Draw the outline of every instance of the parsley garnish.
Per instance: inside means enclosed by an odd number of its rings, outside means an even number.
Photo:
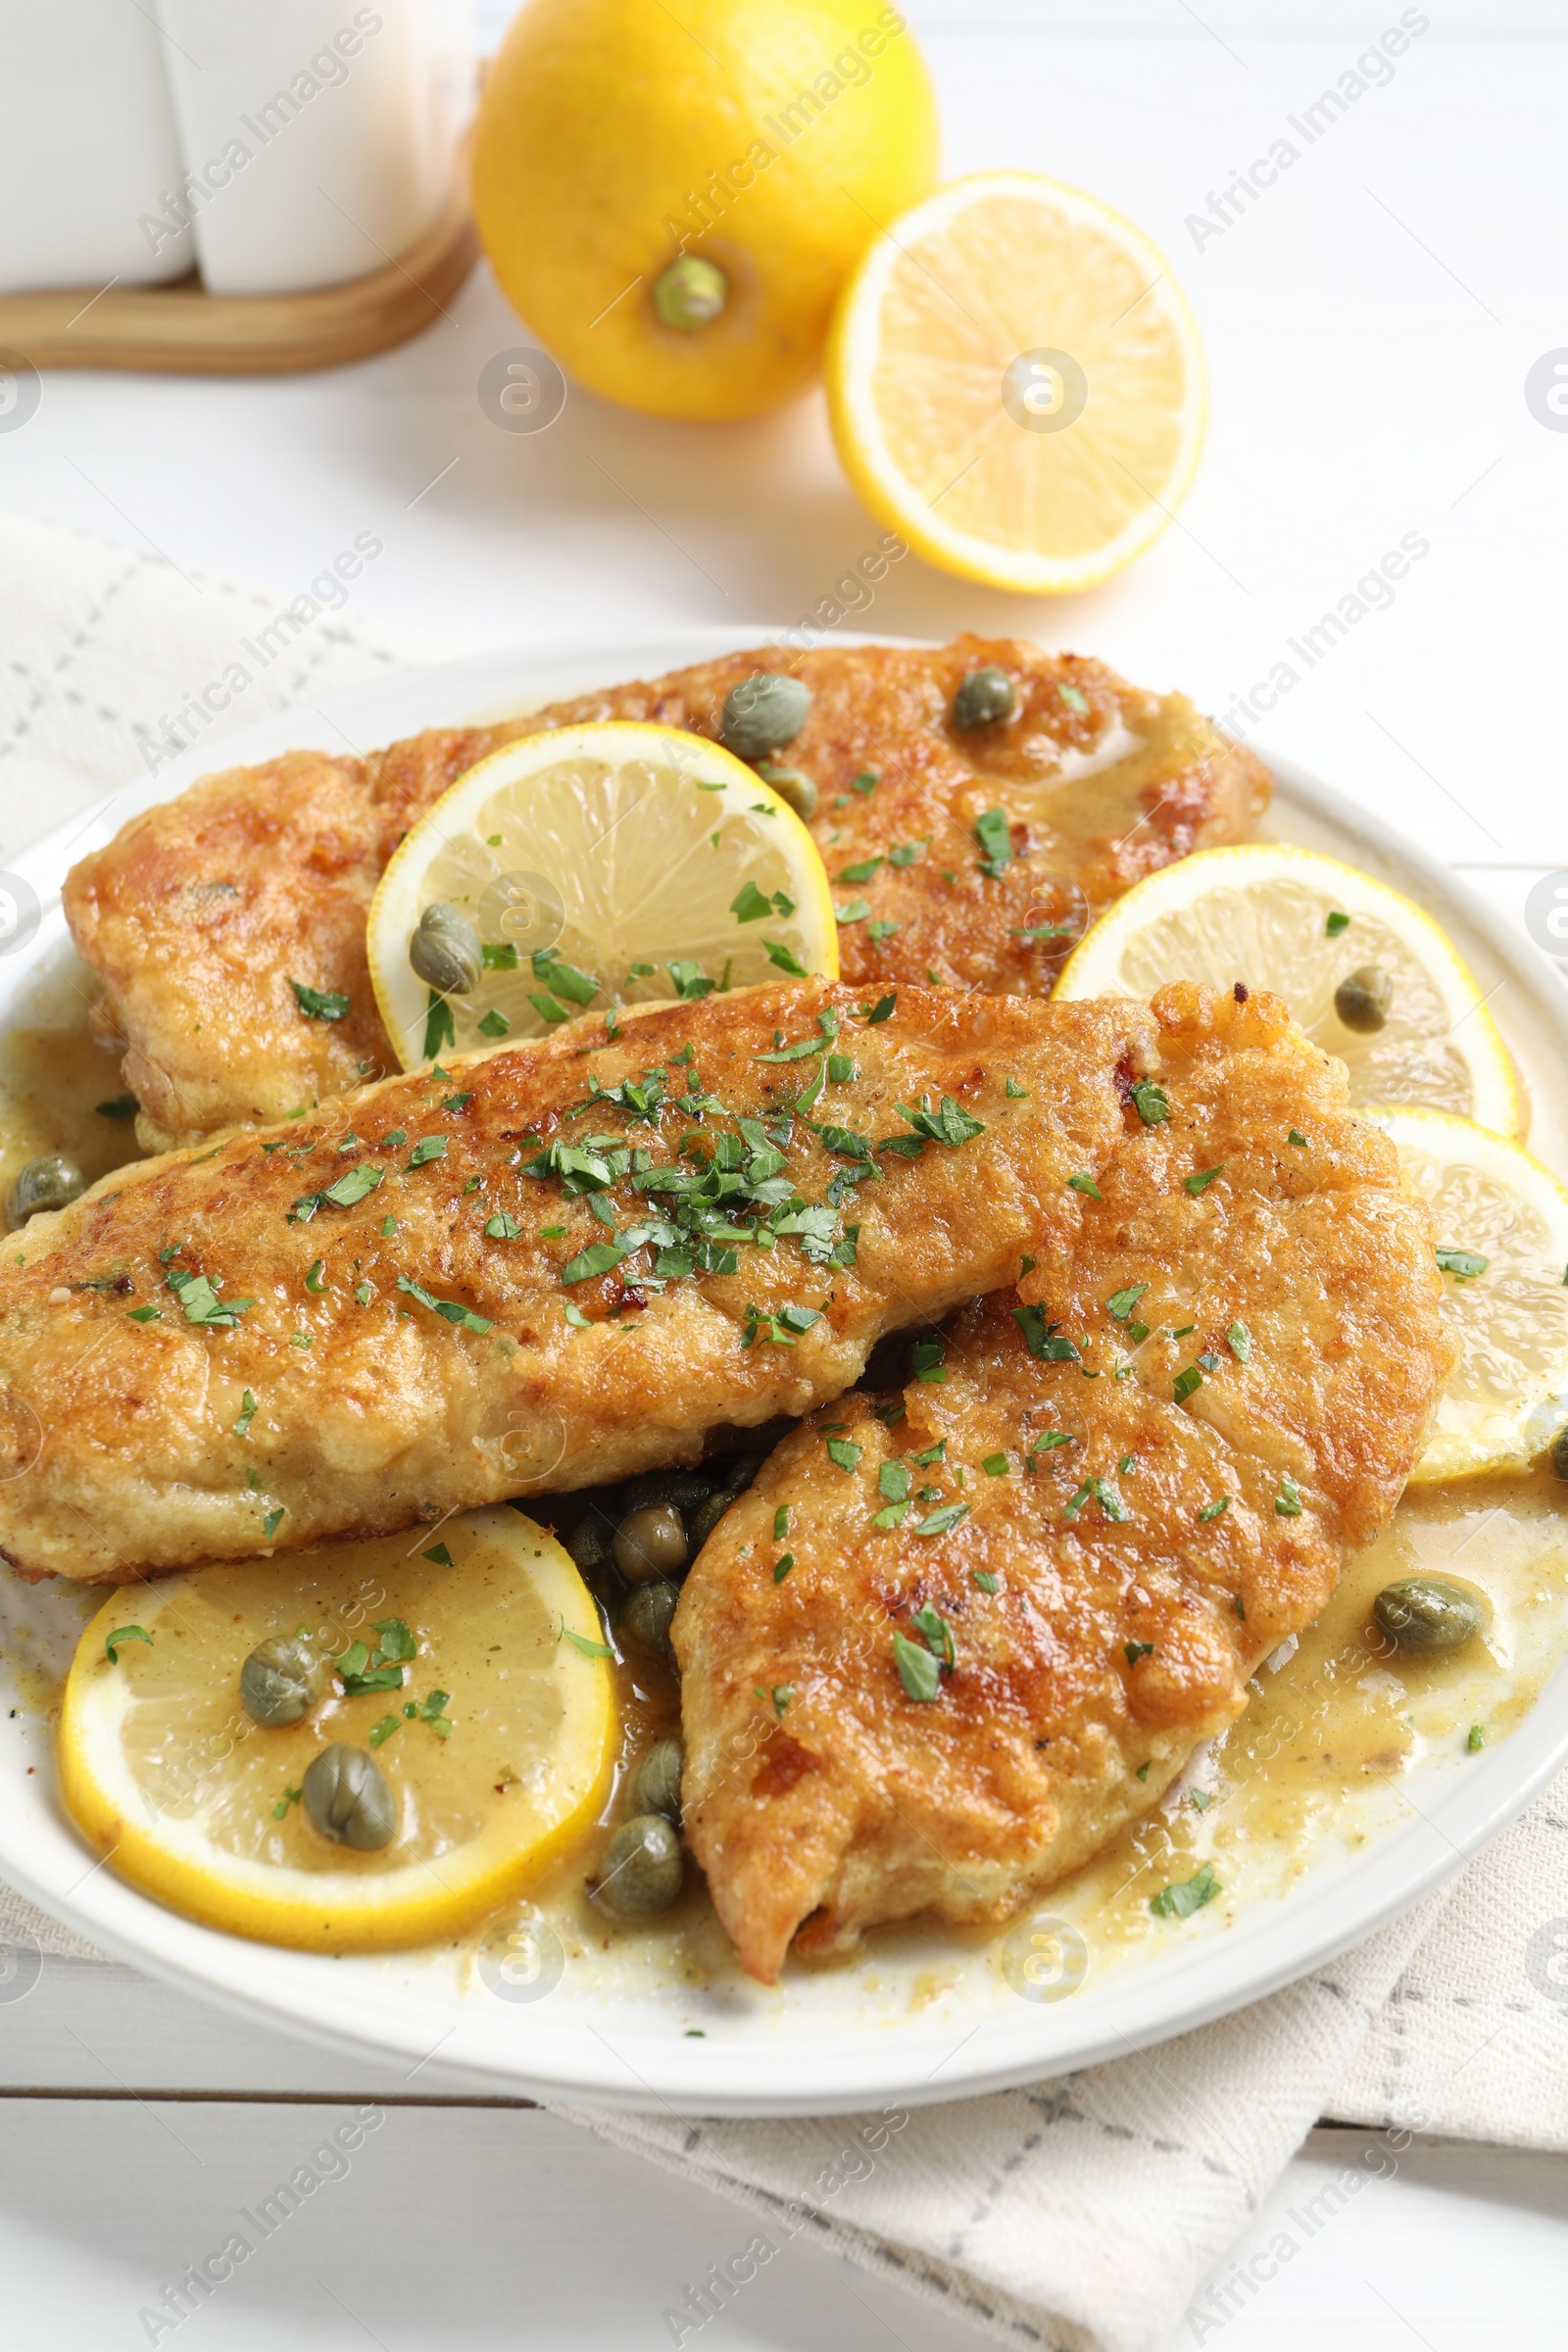
[[[430,989],[422,1050],[424,1059],[433,1060],[442,1050],[455,1044],[455,1022],[450,1004],[435,989]]]
[[[1129,1286],[1113,1294],[1105,1302],[1107,1312],[1118,1322],[1126,1323],[1133,1307],[1151,1286],[1145,1282]]]
[[[1340,936],[1348,926],[1351,918],[1348,913],[1335,910],[1327,915],[1325,923],[1325,936],[1332,939]]]
[[[1201,1387],[1204,1375],[1196,1363],[1177,1373],[1173,1382],[1174,1398],[1179,1403],[1183,1402]]]
[[[449,1547],[444,1542],[438,1542],[423,1551],[419,1556],[439,1566],[450,1567],[453,1563]]]
[[[1143,1656],[1153,1654],[1154,1645],[1151,1642],[1140,1642],[1129,1641],[1124,1646],[1124,1653],[1129,1665],[1135,1665]]]
[[[1072,1341],[1059,1333],[1059,1326],[1049,1321],[1041,1304],[1014,1307],[1011,1311],[1023,1334],[1028,1353],[1037,1360],[1063,1362],[1079,1360],[1079,1351]]]
[[[431,1162],[445,1157],[449,1139],[441,1134],[423,1137],[414,1146],[408,1165],[411,1171]]]
[[[520,1237],[524,1228],[507,1212],[498,1212],[486,1221],[483,1230],[487,1237],[511,1241]]]
[[[1103,1200],[1096,1180],[1088,1173],[1080,1172],[1072,1175],[1066,1180],[1067,1188],[1098,1200]]]
[[[265,1541],[270,1542],[277,1532],[285,1515],[284,1506],[277,1506],[266,1514],[263,1521],[263,1533]]]
[[[1250,1339],[1246,1327],[1239,1320],[1231,1325],[1227,1334],[1228,1344],[1235,1358],[1245,1364],[1250,1360],[1251,1349]]]
[[[869,1025],[875,1025],[884,1021],[891,1017],[897,1007],[897,994],[884,995],[864,1015]]]
[[[1007,1475],[1009,1466],[1006,1452],[997,1452],[984,1457],[981,1467],[988,1476],[996,1477]]]
[[[1184,1187],[1192,1197],[1196,1197],[1204,1191],[1223,1171],[1225,1162],[1204,1170],[1192,1173],[1183,1179]]]
[[[982,813],[975,821],[974,832],[984,854],[979,862],[982,872],[992,878],[1000,878],[1013,859],[1009,821],[1004,809],[999,807]]]
[[[1151,1899],[1151,1910],[1160,1916],[1185,1919],[1215,1897],[1222,1890],[1211,1865],[1205,1864],[1188,1881],[1169,1885]]]
[[[878,1469],[878,1491],[888,1502],[902,1503],[907,1500],[910,1483],[910,1472],[902,1462],[884,1461]]]
[[[971,1582],[981,1590],[994,1595],[1000,1589],[1000,1579],[994,1572],[975,1570],[971,1572]]]
[[[271,1815],[274,1820],[282,1820],[286,1815],[291,1805],[300,1802],[303,1789],[299,1787],[285,1787],[282,1796],[271,1809]]]
[[[557,1636],[559,1641],[564,1639],[582,1654],[589,1657],[613,1658],[614,1650],[603,1642],[578,1634],[565,1626],[564,1620]]]
[[[775,1562],[772,1572],[772,1580],[776,1585],[785,1580],[795,1564],[794,1554],[786,1552]]]
[[[1295,1482],[1288,1473],[1282,1473],[1279,1488],[1274,1503],[1276,1514],[1283,1516],[1298,1516],[1302,1514],[1303,1507]]]
[[[1219,1496],[1200,1507],[1197,1515],[1200,1522],[1207,1523],[1221,1516],[1228,1508],[1232,1496],[1227,1494]]]
[[[476,1024],[480,1033],[491,1038],[501,1038],[510,1033],[510,1020],[497,1007],[491,1007]]]
[[[905,1690],[910,1699],[921,1702],[934,1700],[940,1688],[942,1665],[930,1649],[910,1641],[901,1632],[895,1631],[893,1638],[894,1659]]]
[[[118,1645],[130,1642],[138,1642],[149,1646],[153,1644],[153,1637],[135,1624],[115,1629],[106,1637],[105,1653],[111,1665],[118,1664]]]
[[[1103,1478],[1092,1478],[1086,1481],[1063,1507],[1063,1516],[1073,1519],[1085,1503],[1092,1499],[1098,1501],[1105,1518],[1117,1522],[1129,1522],[1133,1515],[1121,1498]]]
[[[948,1532],[967,1515],[970,1507],[967,1502],[951,1502],[932,1511],[911,1529],[912,1534],[920,1537],[933,1538]]]
[[[1292,1146],[1298,1148],[1307,1148],[1307,1139],[1293,1127],[1288,1134],[1288,1143]]]
[[[127,1121],[133,1118],[140,1107],[139,1100],[133,1093],[123,1092],[115,1098],[95,1104],[96,1114],[114,1121]]]
[[[861,1457],[863,1448],[849,1440],[835,1437],[826,1441],[827,1457],[845,1472],[853,1472]]]
[[[233,1427],[235,1436],[243,1437],[247,1434],[258,1407],[258,1402],[250,1389],[243,1390],[240,1415]]]
[[[1169,1119],[1170,1114],[1168,1100],[1162,1088],[1151,1080],[1143,1080],[1132,1087],[1131,1098],[1142,1123],[1150,1128]]]
[[[397,1283],[398,1291],[413,1298],[420,1304],[456,1325],[481,1335],[492,1330],[492,1322],[457,1302],[438,1298],[417,1283],[406,1276],[399,1276]]]
[[[166,1277],[167,1286],[175,1293],[188,1322],[204,1328],[233,1328],[242,1314],[257,1303],[253,1298],[223,1302],[206,1275],[173,1269]]]
[[[1490,1261],[1487,1256],[1455,1246],[1439,1246],[1436,1250],[1437,1262],[1441,1270],[1449,1273],[1462,1280],[1474,1279],[1486,1271]]]
[[[351,1000],[347,995],[333,991],[321,991],[290,978],[289,984],[294,994],[300,1010],[305,1017],[335,1021],[345,1016],[351,1009]]]

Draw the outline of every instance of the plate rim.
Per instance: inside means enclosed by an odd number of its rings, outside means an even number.
[[[363,1976],[340,1976],[341,1962],[230,1937],[174,1914],[94,1865],[63,1887],[49,1859],[80,1862],[86,1851],[61,1806],[52,1773],[41,1774],[31,1816],[0,1815],[0,1871],[43,1912],[110,1953],[238,2017],[337,2051],[425,2063],[438,2054],[444,2077],[569,2104],[733,2118],[858,2112],[885,2100],[920,2106],[1010,2088],[1130,2053],[1213,2022],[1304,1977],[1413,1907],[1520,1815],[1568,1757],[1568,1657],[1513,1731],[1441,1796],[1441,1826],[1423,1816],[1372,1838],[1365,1851],[1314,1874],[1231,1928],[1193,1938],[1163,1966],[1114,1984],[1100,1997],[986,2018],[961,2044],[963,2068],[913,2078],[920,2053],[905,2020],[813,2034],[814,2062],[797,2034],[689,2038],[667,2030],[630,2034],[637,2064],[572,2018],[498,2035],[495,2012],[474,2010],[431,2048],[415,2024],[427,2002],[384,1980],[376,2000]],[[270,717],[192,749],[32,843],[12,864],[38,889],[42,917],[19,979],[64,936],[58,896],[68,849],[81,855],[142,808],[177,795],[199,776],[299,746],[315,715],[352,742],[357,723],[380,743],[420,726],[460,722],[619,678],[687,664],[744,645],[788,642],[788,628],[708,623],[600,637],[542,640],[415,668]],[[1431,854],[1293,762],[1253,743],[1274,777],[1277,803],[1352,840],[1370,867],[1446,917],[1447,907],[1531,1001],[1536,1020],[1568,1048],[1568,999],[1555,965]],[[887,634],[832,631],[836,645],[930,643]]]

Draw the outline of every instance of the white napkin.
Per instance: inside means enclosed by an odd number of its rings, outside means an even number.
[[[561,2110],[602,2136],[737,2200],[736,2271],[755,2268],[797,2232],[893,2277],[1003,2339],[1052,2352],[1156,2352],[1188,2310],[1196,2341],[1223,2325],[1223,2257],[1319,2114],[1390,2129],[1568,2149],[1568,1775],[1444,1892],[1326,1969],[1218,2024],[1139,2054],[1021,2090],[868,2117],[702,2124],[670,2116]],[[183,708],[291,599],[182,571],[161,561],[0,516],[0,858],[140,771]],[[321,613],[206,727],[207,735],[429,658],[438,649],[361,622],[351,607]],[[0,1886],[0,1937],[78,1955],[91,1949]],[[702,2301],[666,2313],[665,2332],[679,2344],[701,2331]],[[719,2294],[693,2280],[711,2316]]]

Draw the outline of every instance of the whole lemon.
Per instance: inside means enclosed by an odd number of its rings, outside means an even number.
[[[587,388],[657,416],[717,421],[758,414],[797,396],[816,378],[834,302],[847,276],[880,227],[935,185],[939,148],[934,99],[922,58],[901,13],[876,0],[532,0],[515,18],[488,77],[475,133],[472,199],[478,232],[504,291],[524,320]]]

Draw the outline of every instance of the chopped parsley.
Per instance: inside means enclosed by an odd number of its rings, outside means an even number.
[[[351,1008],[351,998],[339,992],[318,990],[291,978],[289,982],[301,1013],[308,1018],[335,1021],[347,1015]]]
[[[257,1303],[254,1298],[222,1301],[206,1275],[172,1269],[166,1277],[167,1285],[178,1298],[187,1321],[202,1328],[233,1328],[242,1314]]]
[[[1088,701],[1076,686],[1066,683],[1058,683],[1057,690],[1058,697],[1062,704],[1079,714],[1088,714],[1090,708]]]
[[[438,1542],[423,1551],[419,1556],[439,1566],[448,1567],[453,1565],[450,1549],[444,1542]]]
[[[1469,1728],[1466,1743],[1467,1750],[1474,1752],[1481,1749],[1485,1743],[1485,1729],[1480,1723],[1474,1723]]]
[[[432,1135],[420,1139],[414,1147],[410,1156],[409,1167],[411,1171],[431,1162],[445,1157],[449,1139],[442,1135]]]
[[[926,1702],[934,1700],[940,1688],[943,1665],[929,1648],[911,1641],[901,1632],[895,1631],[893,1638],[894,1658],[905,1691],[911,1700]]]
[[[433,988],[428,993],[426,1020],[422,1047],[423,1058],[433,1061],[443,1048],[455,1045],[455,1022],[450,1004]]]
[[[241,1437],[246,1435],[258,1408],[258,1400],[247,1387],[243,1392],[239,1417],[233,1426],[234,1434]]]
[[[1307,1139],[1293,1127],[1288,1134],[1288,1142],[1291,1146],[1298,1148],[1307,1148]]]
[[[1133,1307],[1151,1287],[1148,1282],[1129,1286],[1114,1293],[1105,1301],[1106,1310],[1115,1321],[1126,1323]]]
[[[874,1005],[863,1013],[868,1025],[876,1025],[890,1018],[896,1010],[897,1003],[897,993],[890,993],[879,999]]]
[[[897,1504],[906,1502],[909,1494],[910,1472],[905,1464],[895,1461],[884,1461],[878,1469],[878,1491],[887,1501]]]
[[[509,1034],[511,1025],[507,1016],[496,1007],[490,1007],[476,1025],[481,1035],[493,1038],[500,1038]]]
[[[1007,1476],[1009,1466],[1006,1452],[997,1452],[984,1457],[981,1466],[986,1474],[993,1477]]]
[[[762,944],[768,959],[780,970],[789,976],[803,979],[808,976],[806,968],[787,945],[778,941],[764,940]]]
[[[1202,1386],[1203,1376],[1198,1364],[1194,1363],[1176,1375],[1173,1382],[1174,1399],[1179,1403],[1184,1402]]]
[[[603,1642],[581,1635],[566,1627],[563,1619],[558,1635],[558,1642],[564,1640],[585,1656],[612,1659],[616,1655],[612,1647]]]
[[[271,1809],[271,1817],[275,1820],[282,1820],[286,1815],[291,1805],[300,1802],[303,1789],[299,1787],[285,1787],[282,1796]]]
[[[952,1502],[935,1509],[913,1527],[911,1532],[918,1537],[933,1538],[949,1532],[968,1514],[969,1506],[967,1502]]]
[[[1348,913],[1336,910],[1328,913],[1325,922],[1325,936],[1331,939],[1341,936],[1348,926],[1351,919]]]
[[[276,1506],[266,1514],[263,1521],[263,1535],[265,1541],[270,1542],[277,1532],[285,1515],[284,1506]]]
[[[1060,1334],[1058,1325],[1048,1320],[1043,1305],[1015,1306],[1011,1311],[1023,1334],[1028,1353],[1037,1360],[1065,1362],[1079,1360],[1079,1350],[1070,1339]]]
[[[1224,1162],[1204,1170],[1192,1173],[1183,1179],[1184,1189],[1195,1198],[1203,1192],[1224,1170]]]
[[[492,1330],[492,1322],[457,1302],[438,1298],[416,1282],[406,1276],[399,1276],[396,1286],[399,1292],[415,1298],[416,1302],[460,1327],[481,1335]]]
[[[1200,1521],[1205,1523],[1215,1520],[1226,1511],[1232,1498],[1228,1494],[1218,1496],[1200,1508],[1197,1515]]]
[[[1012,860],[1013,854],[1009,821],[1004,809],[999,807],[982,813],[975,821],[974,832],[984,854],[979,862],[981,871],[991,878],[1000,879]]]
[[[826,1450],[829,1459],[847,1473],[855,1470],[864,1450],[858,1446],[846,1439],[835,1437],[826,1440]]]
[[[772,1581],[776,1584],[782,1583],[795,1565],[794,1554],[786,1552],[775,1562],[772,1572]]]
[[[1103,1200],[1096,1180],[1090,1174],[1080,1172],[1072,1175],[1066,1180],[1067,1188],[1098,1200]]]
[[[1463,1280],[1474,1279],[1486,1271],[1490,1261],[1487,1256],[1456,1246],[1439,1246],[1436,1250],[1437,1263],[1442,1270]]]
[[[1230,1326],[1227,1336],[1228,1344],[1235,1358],[1245,1364],[1250,1359],[1251,1342],[1246,1327],[1238,1320]]]
[[[562,1271],[560,1279],[563,1285],[568,1287],[605,1274],[619,1265],[630,1252],[628,1247],[617,1241],[591,1244],[570,1260]]]
[[[1135,1665],[1142,1657],[1152,1654],[1155,1646],[1151,1642],[1140,1642],[1129,1641],[1124,1646],[1124,1653],[1129,1665]]]
[[[1166,1121],[1170,1115],[1168,1099],[1162,1088],[1151,1080],[1142,1080],[1131,1088],[1131,1099],[1141,1121],[1148,1128]]]
[[[145,1304],[139,1307],[127,1310],[127,1319],[145,1323],[162,1319],[162,1310],[155,1304]],[[23,1259],[19,1257],[17,1263],[23,1263]]]
[[[971,1572],[971,1581],[977,1588],[990,1594],[994,1594],[1000,1590],[1000,1579],[994,1572],[975,1570]]]
[[[133,1093],[123,1092],[114,1098],[95,1104],[96,1114],[109,1120],[124,1122],[133,1119],[140,1107],[139,1099]]]
[[[520,1237],[523,1231],[522,1225],[504,1210],[495,1214],[486,1221],[483,1230],[487,1237],[511,1241]]]
[[[1062,1508],[1064,1517],[1074,1519],[1085,1503],[1092,1499],[1098,1501],[1104,1517],[1109,1520],[1124,1523],[1131,1520],[1133,1514],[1108,1482],[1099,1477],[1088,1479]]]
[[[1296,1483],[1288,1473],[1282,1473],[1274,1503],[1275,1512],[1282,1516],[1298,1516],[1302,1514],[1303,1507]]]
[[[1222,1891],[1211,1864],[1204,1864],[1189,1881],[1169,1884],[1151,1899],[1150,1909],[1159,1916],[1186,1919]]]
[[[105,1652],[110,1664],[118,1664],[118,1645],[132,1642],[138,1642],[149,1646],[153,1645],[153,1637],[136,1624],[114,1629],[106,1638]]]
[[[870,881],[884,861],[883,857],[877,856],[859,861],[841,870],[837,881],[853,884],[862,884]]]
[[[944,1362],[947,1343],[938,1336],[915,1342],[911,1348],[911,1368],[917,1381],[930,1384],[945,1385],[947,1377]]]

